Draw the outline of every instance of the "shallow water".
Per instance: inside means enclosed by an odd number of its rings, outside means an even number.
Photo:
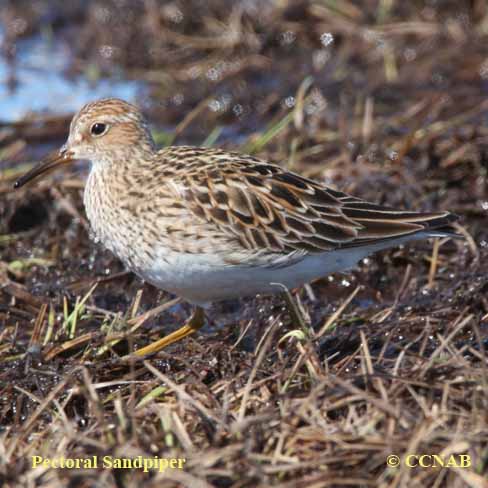
[[[94,99],[106,97],[119,97],[132,102],[144,89],[143,84],[137,81],[125,80],[120,77],[89,79],[85,76],[77,76],[69,79],[64,75],[70,64],[70,50],[67,44],[59,40],[50,39],[45,36],[36,36],[30,38],[17,41],[15,62],[11,63],[6,62],[5,58],[0,57],[0,120],[7,122],[19,120],[29,113],[45,111],[60,113],[68,113],[76,111],[84,104]],[[3,38],[0,32],[0,43]]]

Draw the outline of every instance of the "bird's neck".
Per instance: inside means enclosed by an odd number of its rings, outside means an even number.
[[[126,206],[128,201],[129,182],[131,178],[130,171],[127,171],[128,163],[124,160],[113,163],[109,161],[98,160],[93,162],[86,184],[84,194],[84,203],[87,216],[90,223],[92,239],[104,245],[122,259],[127,257],[124,253],[124,242],[125,235],[121,230],[124,217],[127,212]]]

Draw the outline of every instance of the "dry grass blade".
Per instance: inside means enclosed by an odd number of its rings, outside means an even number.
[[[71,379],[76,370],[73,370],[61,381],[53,388],[42,402],[33,413],[25,422],[22,427],[22,430],[13,437],[7,446],[5,459],[9,462],[10,459],[20,444],[30,433],[35,426],[38,419],[56,397],[65,387]]]
[[[280,321],[276,320],[271,325],[266,333],[266,338],[260,348],[258,345],[258,352],[255,363],[250,373],[244,389],[235,427],[236,432],[240,430],[240,425],[243,423],[247,408],[250,394],[256,374],[270,347],[277,327]]]
[[[429,273],[428,280],[428,288],[432,288],[434,285],[435,277],[438,264],[440,241],[439,239],[434,239],[432,254]]]
[[[169,388],[175,392],[182,401],[187,403],[190,405],[208,421],[212,424],[219,424],[222,422],[215,416],[200,402],[187,393],[183,388],[174,382],[165,375],[159,371],[147,361],[143,361],[144,366],[156,377],[168,385]]]
[[[65,2],[17,0],[1,3],[0,96],[2,103],[0,130],[0,484],[7,488],[64,486],[282,488],[341,486],[485,488],[487,475],[488,411],[488,247],[487,204],[488,118],[487,82],[488,4],[483,0],[404,2],[398,0],[210,1]],[[111,254],[89,240],[83,199],[87,165],[80,163],[77,176],[67,171],[14,193],[11,185],[36,161],[66,141],[72,111],[105,93],[130,99],[144,109],[157,144],[215,145],[270,161],[335,189],[374,203],[415,211],[451,211],[460,217],[455,229],[465,240],[420,241],[369,256],[345,274],[332,274],[309,284],[287,303],[280,297],[260,296],[213,304],[207,312],[208,323],[195,338],[174,343],[149,361],[132,357],[129,352],[184,323],[190,308],[165,292],[141,282]],[[187,459],[182,469],[145,472],[141,469],[78,469],[32,468],[32,456],[81,459],[106,456]],[[434,455],[457,465],[424,468],[407,466],[408,455]],[[398,467],[388,466],[389,455],[399,455]],[[149,206],[156,202],[151,194],[142,196]],[[470,465],[462,468],[462,456],[468,456]],[[68,96],[55,92],[61,86]]]
[[[68,351],[73,348],[77,348],[85,344],[89,343],[99,334],[95,332],[88,332],[77,337],[73,339],[67,341],[61,344],[50,349],[44,353],[44,360],[49,361],[58,355]]]
[[[319,338],[327,332],[341,315],[345,309],[350,303],[361,289],[362,288],[358,286],[349,296],[337,309],[326,321],[320,329],[315,336],[315,340]]]

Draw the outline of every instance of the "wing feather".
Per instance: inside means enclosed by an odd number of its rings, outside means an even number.
[[[187,171],[181,172],[177,187],[181,189],[180,194],[189,210],[228,235],[234,236],[244,248],[252,251],[277,253],[319,253],[339,248],[349,247],[378,240],[393,239],[403,236],[445,227],[457,218],[448,212],[432,213],[421,213],[399,210],[374,204],[326,187],[321,184],[255,158],[216,149],[196,152],[191,156],[185,155]],[[180,148],[164,149],[161,154],[169,160]]]

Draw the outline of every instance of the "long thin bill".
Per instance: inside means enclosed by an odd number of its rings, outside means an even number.
[[[49,156],[18,179],[14,184],[14,188],[17,189],[32,181],[37,178],[45,176],[57,168],[65,164],[68,164],[74,161],[72,155],[67,151],[62,149],[53,155]]]

